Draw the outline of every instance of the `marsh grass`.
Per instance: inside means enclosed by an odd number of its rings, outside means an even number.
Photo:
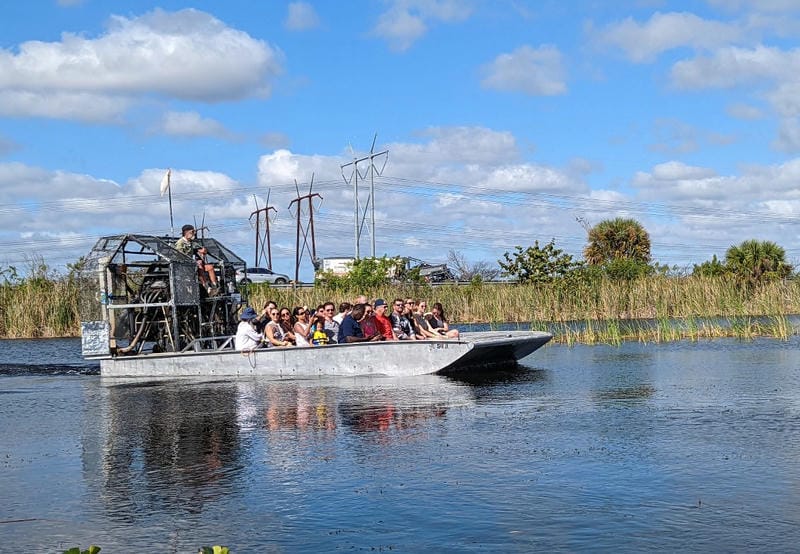
[[[313,308],[329,300],[337,304],[361,294],[387,300],[409,297],[443,303],[450,323],[487,323],[491,325],[517,323],[553,333],[556,341],[564,343],[617,344],[623,341],[662,342],[685,339],[692,340],[725,336],[746,339],[764,335],[786,340],[796,332],[786,315],[800,313],[800,280],[775,281],[752,289],[725,278],[654,276],[627,282],[615,282],[608,280],[572,282],[562,281],[538,285],[493,284],[447,285],[433,288],[425,285],[391,285],[356,291],[329,290],[324,288],[272,288],[267,285],[250,285],[248,292],[250,305],[259,308],[268,300],[274,300],[281,306],[306,306]],[[7,338],[79,336],[80,313],[96,301],[77,281],[70,279],[50,280],[38,278],[0,286],[0,336]]]

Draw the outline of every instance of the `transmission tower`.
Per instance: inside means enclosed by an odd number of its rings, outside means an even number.
[[[273,207],[269,205],[269,197],[270,193],[268,190],[267,205],[263,208],[258,208],[258,200],[254,194],[254,202],[257,209],[250,214],[250,222],[255,216],[255,246],[254,267],[259,267],[262,257],[266,257],[267,261],[267,269],[272,270],[271,246],[270,233],[270,222],[269,211],[272,210],[277,214],[277,210]],[[263,213],[264,228],[263,233],[260,224]],[[266,255],[264,251],[266,245]]]
[[[321,201],[323,197],[317,193],[312,193],[313,185],[314,176],[313,172],[308,194],[301,196],[296,179],[295,183],[298,197],[290,202],[289,207],[291,212],[292,206],[296,204],[296,252],[295,275],[295,283],[299,282],[299,268],[304,252],[308,251],[311,258],[312,264],[317,260],[316,255],[313,212],[314,211],[313,200],[316,196]],[[305,200],[308,204],[308,220],[305,224],[301,223],[302,211],[302,206]],[[303,237],[303,243],[301,248],[300,241],[301,234]],[[309,235],[310,237],[310,250],[309,247]]]
[[[374,259],[376,255],[375,236],[375,210],[374,177],[376,173],[380,176],[384,169],[388,160],[388,149],[381,152],[375,153],[374,148],[378,133],[375,133],[369,155],[360,158],[354,157],[353,161],[340,166],[344,181],[349,185],[352,180],[354,187],[354,224],[355,258],[360,259],[360,238],[366,221],[367,211],[370,211],[371,235],[371,254]],[[363,180],[368,174],[370,179],[370,191],[362,214],[360,207],[359,190],[358,185],[359,177]],[[374,162],[375,158],[385,156],[380,170],[376,169]],[[368,161],[369,166],[362,175],[359,169],[359,164]],[[352,171],[349,178],[345,176],[345,168],[352,166]]]

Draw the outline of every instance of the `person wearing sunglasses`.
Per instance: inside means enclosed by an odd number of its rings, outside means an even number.
[[[402,299],[396,298],[393,302],[393,310],[390,316],[394,333],[398,340],[415,340],[416,337],[411,323],[404,313],[406,305]]]
[[[316,313],[312,316],[311,312],[305,307],[298,306],[294,308],[292,315],[295,322],[293,328],[296,346],[312,346],[310,340],[314,332],[314,327],[318,319]]]
[[[281,347],[292,346],[292,343],[285,336],[280,321],[280,312],[277,308],[273,308],[269,313],[271,320],[265,325],[264,342],[265,346],[270,347]]]
[[[285,307],[280,309],[279,322],[284,335],[284,338],[293,344],[295,344],[296,340],[293,329],[295,320],[291,312],[288,308]]]

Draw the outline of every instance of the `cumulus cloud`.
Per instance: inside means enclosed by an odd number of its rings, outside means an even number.
[[[779,150],[790,153],[796,153],[800,152],[800,121],[796,118],[786,118],[781,122],[777,137],[773,143],[774,147]]]
[[[469,2],[457,0],[393,0],[389,8],[379,16],[378,20],[372,31],[372,35],[386,40],[392,50],[400,52],[407,50],[421,37],[428,31],[428,24],[437,22],[452,23],[466,20],[472,14],[472,8]]]
[[[202,137],[204,136],[228,139],[232,138],[232,134],[219,122],[213,119],[201,117],[197,112],[169,112],[163,115],[162,120],[155,130],[168,135],[186,137]]]
[[[785,51],[778,48],[760,45],[753,48],[728,47],[719,49],[712,55],[677,62],[673,67],[671,73],[672,82],[677,88],[688,89],[725,88],[768,80],[795,79],[800,69],[800,49]]]
[[[286,28],[293,31],[301,31],[313,29],[319,26],[320,22],[319,18],[313,6],[306,2],[291,2],[288,6],[288,14],[285,23]]]
[[[170,12],[157,9],[139,17],[114,16],[110,19],[106,33],[96,39],[65,33],[59,42],[30,41],[21,44],[16,51],[0,50],[0,110],[4,113],[94,121],[113,120],[133,102],[154,95],[166,98],[212,102],[269,94],[271,79],[281,72],[282,55],[277,49],[238,30],[229,27],[209,14],[192,9]],[[37,100],[54,105],[47,108],[36,107]]]
[[[631,61],[638,63],[653,61],[658,55],[675,48],[688,47],[695,49],[712,49],[740,39],[745,32],[738,25],[703,19],[691,13],[685,12],[660,13],[656,12],[647,22],[641,23],[631,18],[609,25],[598,32],[597,39],[600,43],[621,49]]]
[[[555,47],[546,45],[536,48],[526,45],[509,53],[501,54],[492,62],[483,67],[484,79],[480,82],[484,88],[506,91],[519,92],[531,95],[555,95],[564,94],[567,90],[564,73],[562,53]]]

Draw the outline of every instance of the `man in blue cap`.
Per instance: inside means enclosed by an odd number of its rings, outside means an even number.
[[[253,324],[258,315],[252,307],[246,307],[240,315],[241,320],[238,326],[234,342],[236,350],[251,351],[261,346],[263,338],[263,334],[256,330]]]

